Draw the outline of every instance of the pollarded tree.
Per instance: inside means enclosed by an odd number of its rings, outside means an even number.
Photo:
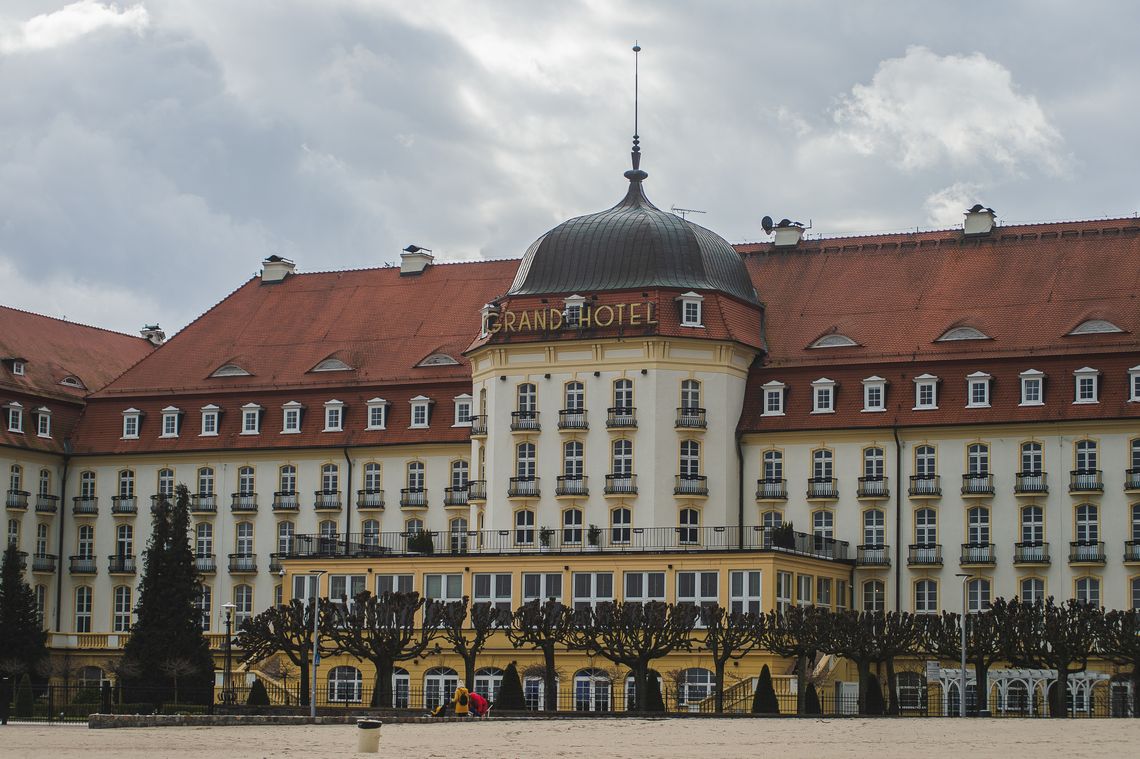
[[[993,604],[993,611],[1009,625],[1006,639],[1007,659],[1016,666],[1053,669],[1057,672],[1057,680],[1052,690],[1051,717],[1065,717],[1068,713],[1068,680],[1070,675],[1087,670],[1088,662],[1095,654],[1103,633],[1105,617],[1102,608],[1071,599],[1057,605],[1051,596],[1043,603],[1027,604],[1016,598],[1008,602],[998,598]]]
[[[273,606],[244,621],[239,628],[233,645],[243,653],[242,660],[246,664],[264,661],[281,653],[298,668],[300,673],[299,698],[302,706],[310,703],[310,673],[313,644],[314,605],[300,598],[292,598],[288,604]],[[320,616],[317,620],[319,637],[322,642],[320,654],[326,656],[337,653],[329,632],[339,611],[339,606],[332,604],[326,599],[320,599],[317,606]]]
[[[855,663],[860,675],[859,704],[864,713],[876,703],[869,699],[868,684],[879,681],[869,673],[872,664],[885,665],[888,674],[889,712],[896,715],[899,711],[898,690],[894,662],[896,658],[917,652],[920,647],[919,627],[910,612],[849,611],[831,615],[831,630],[827,638],[830,652],[844,656]],[[876,696],[881,700],[881,690]]]
[[[393,674],[396,663],[424,657],[429,647],[441,634],[443,604],[421,598],[418,593],[387,592],[375,597],[367,591],[358,595],[350,606],[330,628],[330,633],[341,651],[360,659],[369,661],[374,665],[376,676],[371,706],[389,708],[393,705]]]
[[[605,602],[575,612],[573,625],[568,636],[568,643],[572,648],[603,657],[615,664],[629,668],[634,679],[636,711],[646,710],[650,663],[677,650],[689,650],[691,646],[691,634],[699,615],[698,608],[689,604],[674,605],[658,601],[644,602]]]
[[[555,656],[558,646],[566,643],[573,628],[573,610],[556,600],[550,599],[546,601],[533,600],[517,608],[513,614],[511,625],[507,631],[512,644],[515,648],[528,647],[542,652],[544,664],[544,687],[543,710],[556,711],[558,707],[557,671],[555,665]]]
[[[40,620],[34,592],[25,581],[17,548],[14,543],[8,546],[3,555],[3,562],[0,568],[0,650],[4,658],[0,665],[0,672],[15,678],[24,673],[34,677],[40,672],[47,660],[46,635]]]
[[[724,679],[727,662],[731,660],[739,660],[762,644],[764,637],[765,617],[736,611],[714,604],[700,609],[700,618],[705,634],[703,645],[713,658],[715,679],[715,710],[718,714],[724,711]]]
[[[825,608],[792,606],[782,611],[774,610],[757,619],[758,631],[764,648],[779,656],[796,659],[797,691],[797,714],[804,714],[808,669],[818,650],[826,650],[826,637],[830,628],[830,614]]]
[[[1113,610],[1106,613],[1100,643],[1099,652],[1103,657],[1119,665],[1130,667],[1131,692],[1132,696],[1132,713],[1134,717],[1140,717],[1140,609]]]
[[[464,682],[469,689],[474,687],[474,680],[476,668],[476,659],[494,633],[509,626],[512,618],[509,612],[499,609],[489,602],[480,602],[470,605],[470,614],[468,614],[468,598],[464,597],[461,602],[451,602],[444,605],[440,621],[442,637],[464,661]],[[466,627],[469,616],[470,628]]]
[[[1006,621],[1003,610],[997,613],[991,608],[980,613],[968,615],[966,627],[966,660],[974,668],[978,711],[988,710],[988,672],[992,665],[1005,659],[1006,646]],[[922,617],[920,621],[920,646],[924,651],[936,657],[956,661],[961,661],[961,615],[944,611],[941,615]]]

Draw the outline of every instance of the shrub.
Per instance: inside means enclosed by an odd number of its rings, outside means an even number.
[[[526,709],[524,694],[516,663],[512,661],[504,670],[503,676],[498,698],[494,705],[498,710],[514,711],[522,711]]]
[[[779,707],[768,665],[764,665],[759,676],[755,691],[751,711],[757,714],[780,714]]]
[[[656,670],[650,669],[648,673],[646,691],[646,712],[665,712],[665,706],[662,694],[660,675]]]
[[[270,701],[264,685],[260,679],[255,679],[250,689],[246,702],[248,706],[270,706]]]
[[[794,528],[792,522],[786,522],[773,529],[772,536],[772,542],[775,547],[785,548],[792,550],[796,548]]]
[[[869,715],[882,715],[885,711],[885,707],[881,685],[877,677],[870,675],[865,682],[866,698],[864,714]]]
[[[72,703],[79,704],[95,704],[101,701],[99,689],[91,687],[85,687],[77,690],[72,700]]]
[[[426,554],[430,554],[434,553],[434,546],[432,533],[426,530],[420,530],[411,534],[408,540],[408,550],[414,552]]]
[[[814,683],[809,683],[805,693],[805,714],[812,715],[818,715],[822,714],[822,709],[816,688]]]
[[[28,674],[24,674],[19,681],[16,689],[14,703],[14,714],[17,719],[28,720],[32,719],[33,713],[34,699],[30,679]]]

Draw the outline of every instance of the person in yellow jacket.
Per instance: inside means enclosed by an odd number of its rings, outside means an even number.
[[[463,681],[459,681],[453,697],[453,702],[456,716],[467,716],[470,708],[470,701],[469,692]]]

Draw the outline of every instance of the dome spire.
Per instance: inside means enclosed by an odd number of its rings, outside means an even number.
[[[638,65],[641,48],[636,41],[632,49],[635,55],[635,81],[634,104],[634,130],[631,155],[632,169],[623,175],[632,182],[639,182],[647,178],[648,174],[640,169],[640,153],[638,127],[638,102],[639,88]]]

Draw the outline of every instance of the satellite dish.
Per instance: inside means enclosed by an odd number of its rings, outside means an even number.
[[[763,231],[767,234],[771,234],[774,227],[773,220],[771,216],[765,215],[762,219],[761,223]]]

